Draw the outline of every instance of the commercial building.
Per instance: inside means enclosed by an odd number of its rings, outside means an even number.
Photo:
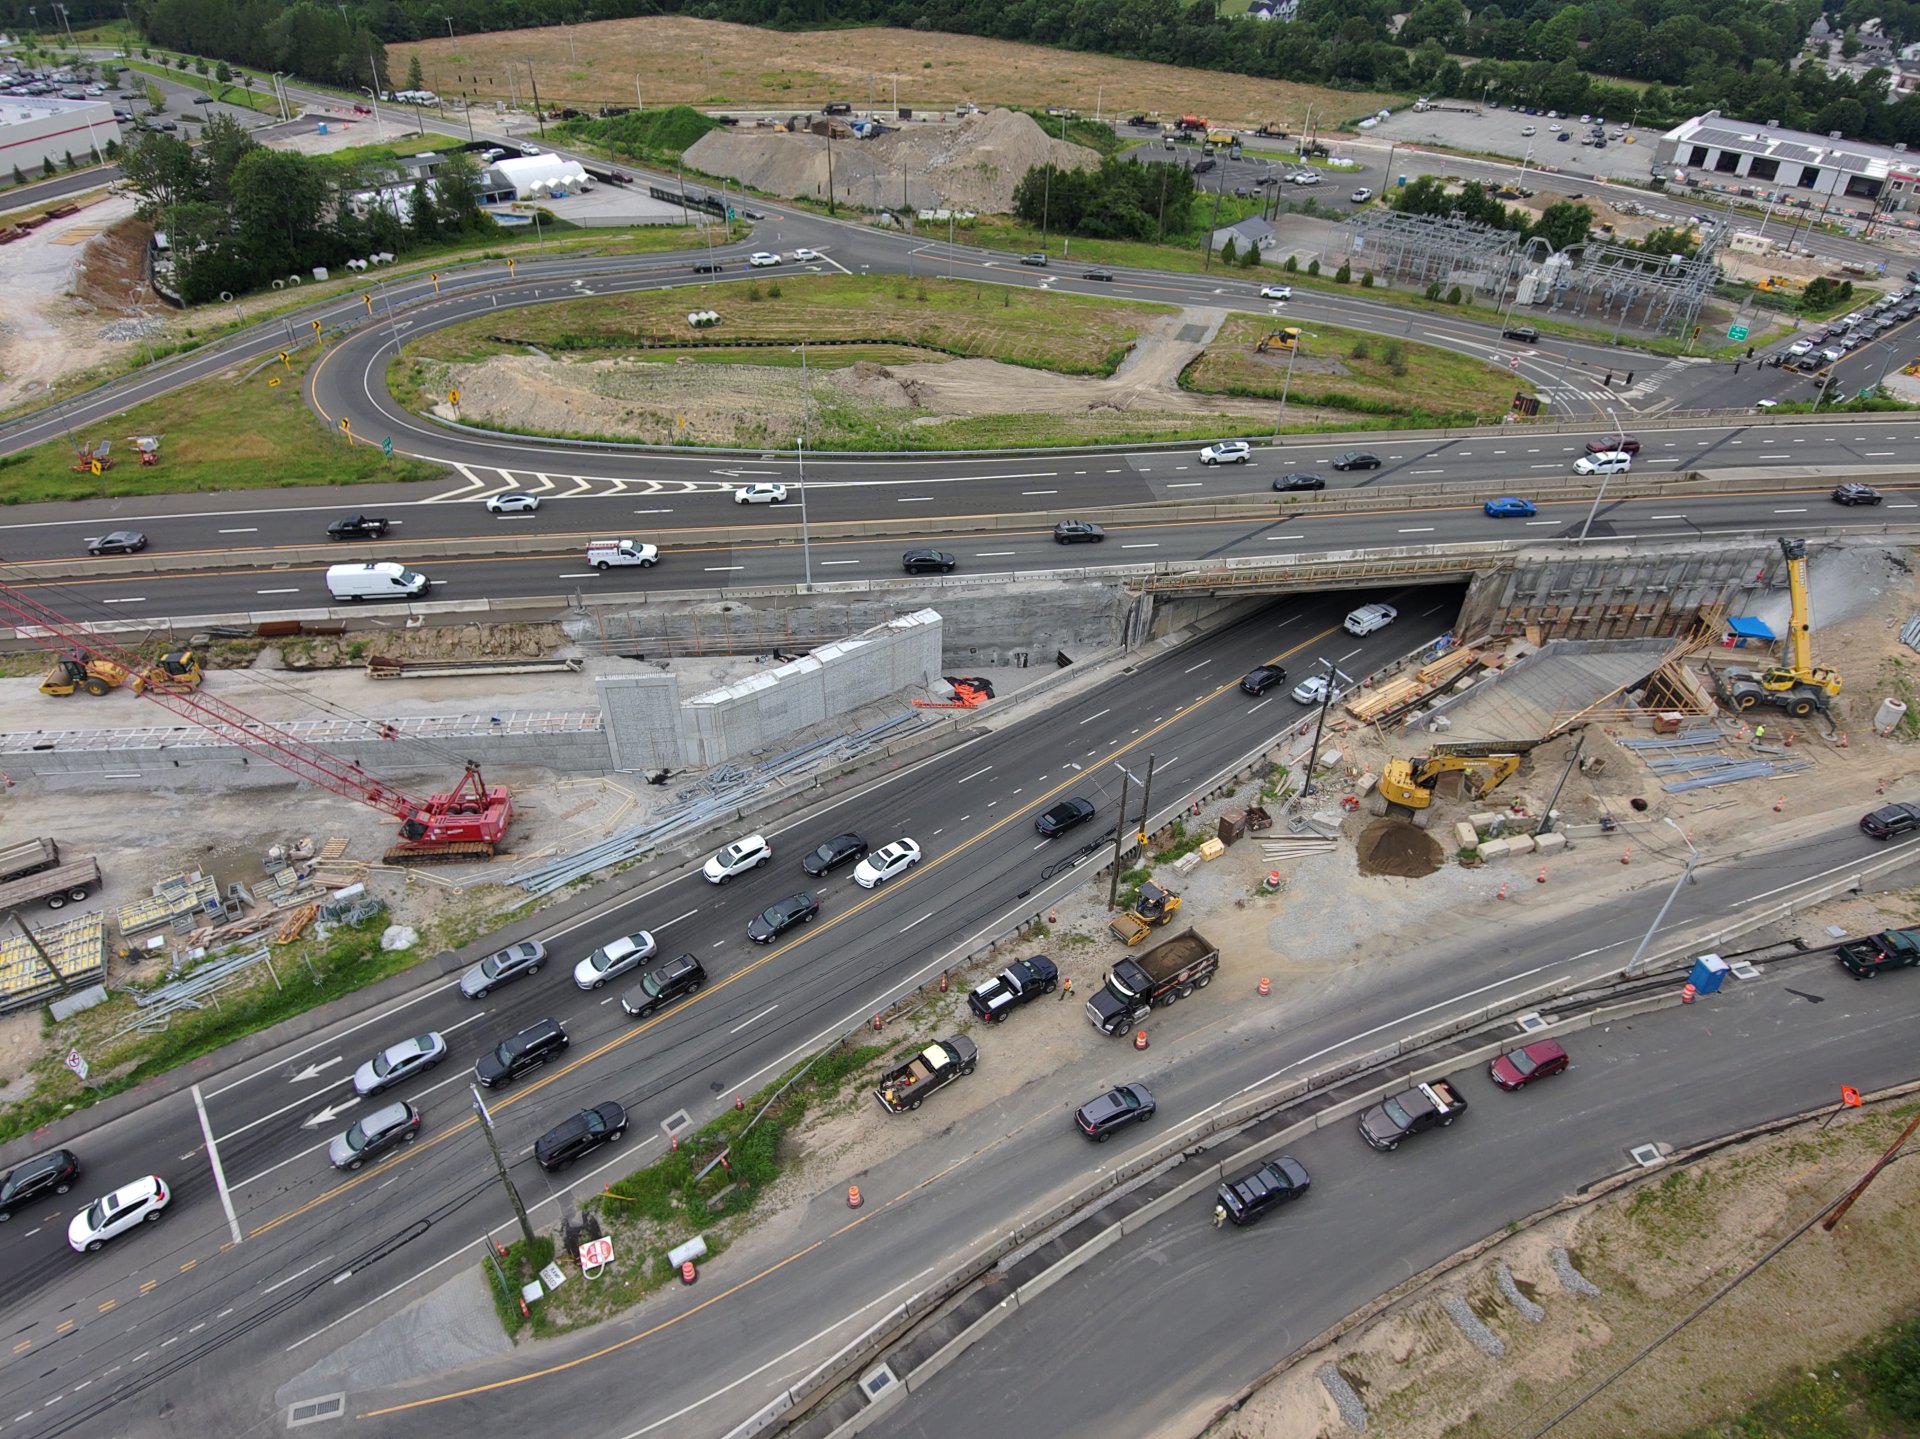
[[[1865,218],[1920,213],[1920,155],[1909,154],[1904,145],[1886,146],[1781,128],[1776,124],[1729,120],[1712,110],[1670,129],[1655,144],[1651,174],[1673,185],[1711,189],[1760,201]]]
[[[124,142],[111,103],[103,99],[75,100],[29,97],[0,97],[0,174],[10,173],[16,167],[31,178],[41,172],[48,160],[61,167],[69,153],[84,163],[97,148],[103,155],[108,141]]]

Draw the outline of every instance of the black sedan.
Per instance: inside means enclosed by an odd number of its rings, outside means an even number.
[[[1310,1177],[1304,1167],[1293,1156],[1283,1155],[1263,1164],[1250,1173],[1222,1185],[1217,1194],[1217,1204],[1237,1227],[1248,1225],[1271,1209],[1303,1196],[1310,1187]]]
[[[1240,688],[1247,694],[1257,696],[1263,694],[1269,689],[1285,681],[1286,673],[1284,668],[1275,664],[1266,664],[1253,669],[1240,681]]]
[[[81,1174],[81,1167],[77,1156],[71,1150],[59,1149],[22,1163],[0,1181],[0,1222],[9,1219],[16,1210],[50,1194],[66,1194]]]
[[[803,862],[803,868],[807,874],[816,878],[825,876],[834,870],[864,858],[869,850],[868,842],[858,833],[848,832],[836,836],[820,845],[806,856]]]
[[[1087,521],[1067,520],[1055,524],[1052,537],[1060,544],[1078,543],[1097,543],[1105,540],[1104,530],[1098,525]]]
[[[1075,827],[1092,819],[1095,814],[1095,806],[1085,798],[1075,797],[1061,801],[1043,812],[1036,818],[1034,827],[1037,833],[1046,838],[1056,837]]]
[[[812,893],[803,892],[788,897],[769,906],[750,921],[747,927],[747,938],[757,943],[769,943],[796,926],[809,922],[819,911],[819,902]]]
[[[957,563],[956,557],[950,553],[932,549],[915,549],[905,553],[902,559],[903,569],[906,574],[951,573]]]
[[[1315,473],[1297,472],[1276,477],[1272,483],[1272,490],[1286,492],[1319,491],[1326,489],[1326,481],[1324,477]]]
[[[1155,1112],[1156,1104],[1149,1090],[1142,1083],[1116,1087],[1077,1109],[1074,1116],[1075,1123],[1080,1132],[1096,1142],[1105,1142],[1117,1130],[1131,1124],[1146,1122]]]
[[[1101,269],[1091,269],[1084,272],[1082,276],[1084,280],[1100,282],[1112,282],[1115,278],[1112,272]]]
[[[1883,840],[1920,830],[1920,804],[1901,802],[1884,806],[1863,816],[1860,822],[1861,831],[1873,838]]]
[[[1343,454],[1332,461],[1332,468],[1343,471],[1358,469],[1379,469],[1382,463],[1378,456],[1368,452],[1351,451]]]
[[[1881,504],[1884,497],[1880,491],[1864,483],[1848,482],[1838,485],[1832,492],[1831,497],[1834,502],[1845,506],[1864,505],[1872,506]]]
[[[142,532],[127,530],[117,530],[88,541],[87,546],[89,555],[120,554],[135,553],[145,549],[148,543],[147,538]]]

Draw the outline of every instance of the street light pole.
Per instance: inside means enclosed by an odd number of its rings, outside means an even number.
[[[796,446],[798,465],[798,483],[803,546],[803,563],[804,589],[811,593],[810,534],[807,514],[804,469],[804,447],[808,438],[810,413],[810,374],[807,364],[805,341],[800,345],[803,373],[803,400],[802,435]]]
[[[1679,833],[1688,846],[1689,856],[1683,870],[1635,952],[1622,971],[1622,978],[1631,978],[1642,956],[1656,933],[1683,885],[1690,881],[1700,857],[1697,849],[1685,833],[1670,816],[1664,821]]]

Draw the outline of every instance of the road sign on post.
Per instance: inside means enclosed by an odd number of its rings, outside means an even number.
[[[77,1049],[71,1049],[65,1059],[63,1063],[83,1081],[87,1080],[89,1073],[89,1064]]]
[[[390,458],[393,452],[393,442],[390,436],[383,439],[382,444],[383,456]]]
[[[1746,325],[1734,324],[1729,326],[1728,337],[1731,341],[1739,342],[1747,340],[1751,332]]]

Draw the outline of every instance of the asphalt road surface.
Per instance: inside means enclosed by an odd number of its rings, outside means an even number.
[[[532,1203],[595,1187],[647,1158],[676,1112],[704,1121],[734,1093],[747,1091],[1076,882],[1068,863],[1113,823],[1121,773],[1157,755],[1155,793],[1170,807],[1229,758],[1259,746],[1303,711],[1281,692],[1252,701],[1234,683],[1251,664],[1276,657],[1300,667],[1321,653],[1355,671],[1442,629],[1445,614],[1411,611],[1395,628],[1358,642],[1336,628],[1346,599],[1286,599],[1129,675],[1124,698],[1103,686],[941,756],[772,835],[775,863],[720,889],[689,871],[609,887],[576,919],[528,927],[554,950],[550,968],[475,1005],[442,982],[226,1068],[180,1076],[147,1106],[72,1141],[90,1171],[82,1189],[0,1229],[0,1259],[14,1278],[5,1306],[21,1356],[0,1381],[0,1412],[35,1415],[23,1434],[84,1432],[105,1413],[159,1415],[150,1433],[196,1434],[257,1423],[279,1389],[332,1348],[444,1279],[481,1236],[510,1223],[470,1117],[465,1069],[482,1049],[540,1017],[559,1017],[574,1041],[565,1061],[492,1096],[505,1150]],[[657,1375],[640,1410],[653,1418],[693,1405],[739,1418],[846,1336],[842,1323],[1021,1208],[1083,1181],[1090,1153],[1065,1125],[1070,1105],[1141,1064],[1116,1040],[1111,1071],[1062,1088],[1037,1088],[945,1131],[873,1173],[871,1222],[850,1233],[839,1193],[800,1206],[806,1259],[756,1279],[736,1300],[700,1306],[746,1276],[722,1271],[684,1303],[665,1295],[644,1312],[673,1322],[612,1363]],[[1197,1003],[1168,1014],[1147,1072],[1175,1121],[1318,1055],[1363,1052],[1381,1027],[1531,988],[1565,967],[1616,963],[1638,939],[1654,902],[1596,911],[1570,956],[1564,933],[1520,927],[1489,937],[1484,918],[1436,927],[1429,949],[1381,967],[1370,995],[1290,1007],[1282,1028],[1261,1009]],[[366,1107],[347,1104],[346,1075],[381,1046],[430,1028],[448,1036],[448,1065],[394,1092],[424,1109],[424,1136],[395,1159],[350,1176],[328,1169],[322,1147]],[[806,884],[797,858],[821,837],[849,827],[876,843],[911,834],[928,856],[915,871],[870,894],[839,875],[821,884],[822,916],[788,941],[761,948],[743,940],[746,918]],[[429,1399],[436,1432],[550,1411],[554,1384],[564,1385],[585,1429],[633,1423],[632,1389],[555,1375],[479,1399],[443,1400],[444,1380],[389,1381],[354,1401],[361,1411]],[[576,989],[570,967],[594,945],[644,926],[666,951],[698,953],[714,981],[694,1000],[637,1025],[617,1008],[622,980],[599,992]],[[1729,912],[1812,873],[1886,851],[1849,826],[1724,867],[1706,866],[1675,907],[1671,924]],[[67,1252],[63,1229],[77,1202],[147,1171],[164,1175],[179,1196],[164,1221],[84,1258]],[[551,1182],[526,1161],[532,1139],[576,1108],[613,1097],[634,1116],[628,1144]],[[1063,842],[1038,840],[1031,814],[1069,793],[1093,799],[1099,819]],[[482,1368],[509,1377],[600,1343],[582,1338]],[[1084,1024],[1072,1005],[1022,1017],[1033,1024]],[[367,1428],[418,1434],[417,1411]]]

